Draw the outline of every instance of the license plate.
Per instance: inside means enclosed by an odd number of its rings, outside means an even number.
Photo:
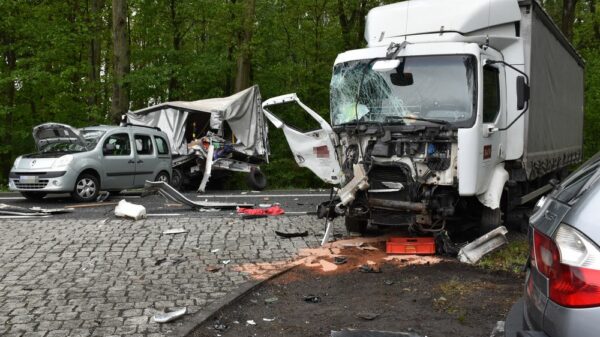
[[[38,176],[20,176],[20,183],[29,184],[33,184],[38,182]]]

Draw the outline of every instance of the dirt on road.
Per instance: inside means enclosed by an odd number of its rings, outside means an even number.
[[[323,249],[308,253],[303,262],[288,272],[268,281],[223,309],[195,329],[189,336],[197,337],[234,336],[285,336],[289,337],[330,336],[331,330],[355,329],[415,332],[421,336],[438,337],[454,336],[477,337],[489,336],[497,321],[503,320],[510,307],[521,295],[523,279],[521,275],[504,272],[494,272],[459,263],[454,260],[435,257],[397,256],[391,258],[374,244],[379,250],[337,247]],[[347,263],[335,265],[335,257],[347,257]]]

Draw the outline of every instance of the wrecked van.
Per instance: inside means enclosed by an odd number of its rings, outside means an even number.
[[[365,37],[369,47],[340,53],[335,61],[330,87],[330,124],[292,94],[273,98],[264,102],[265,115],[277,127],[282,129],[298,164],[311,170],[326,182],[338,186],[337,199],[324,205],[319,214],[327,216],[344,216],[349,231],[362,233],[368,224],[406,226],[421,232],[443,231],[448,224],[477,224],[484,233],[506,223],[516,227],[527,228],[527,205],[550,190],[552,180],[565,177],[569,166],[581,161],[583,143],[584,61],[536,0],[500,0],[480,1],[446,0],[442,1],[408,1],[374,8],[367,15]],[[271,106],[296,102],[321,126],[317,130],[302,132],[287,125],[270,110]]]
[[[153,127],[158,127],[166,133],[169,139],[173,156],[173,176],[170,184],[177,189],[193,186],[203,193],[209,179],[214,180],[228,172],[246,172],[248,186],[256,191],[266,188],[267,179],[260,169],[260,164],[268,162],[268,129],[262,113],[260,89],[256,85],[247,89],[228,97],[207,99],[194,101],[182,101],[166,102],[128,113],[126,117],[128,123]]]
[[[19,156],[15,161],[9,175],[9,190],[18,191],[27,199],[38,200],[51,193],[70,193],[75,200],[85,202],[95,200],[101,190],[117,193],[125,189],[143,187],[146,180],[168,182],[171,176],[171,161],[170,146],[166,134],[158,129],[136,126],[95,126],[77,129],[65,124],[47,123],[35,127],[32,132],[37,148],[36,153]]]

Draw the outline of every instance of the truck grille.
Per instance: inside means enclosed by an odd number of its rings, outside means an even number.
[[[49,181],[50,180],[45,179],[41,179],[36,183],[20,183],[19,180],[14,180],[15,184],[18,189],[31,190],[38,189],[42,189],[46,187]]]

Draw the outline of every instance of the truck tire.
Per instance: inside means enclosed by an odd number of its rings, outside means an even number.
[[[172,175],[171,179],[170,184],[174,189],[181,191],[183,183],[183,174],[180,169],[173,169],[172,171]]]
[[[502,213],[500,208],[493,209],[483,206],[482,208],[480,228],[480,234],[485,234],[501,226],[502,224]]]
[[[39,201],[43,199],[47,194],[43,192],[20,192],[22,196],[29,200],[34,201]]]
[[[252,190],[256,190],[261,191],[265,189],[267,185],[267,179],[260,169],[256,167],[257,168],[252,168],[250,172],[247,175],[247,184]]]
[[[368,223],[368,219],[363,218],[347,216],[344,218],[345,224],[345,226],[349,234],[358,234],[362,235],[367,232],[366,231]]]
[[[76,179],[75,186],[71,194],[74,199],[79,202],[86,202],[95,201],[100,191],[100,186],[99,181],[97,177],[91,174],[87,173],[83,173]]]

